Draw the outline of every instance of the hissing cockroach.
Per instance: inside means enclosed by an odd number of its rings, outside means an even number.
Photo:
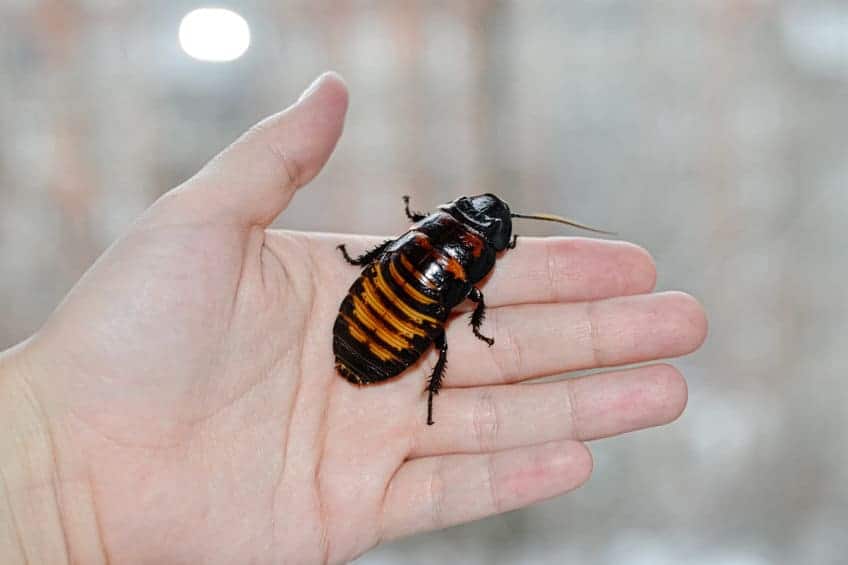
[[[403,197],[407,217],[414,223],[407,232],[396,239],[388,240],[354,259],[349,256],[344,244],[338,246],[346,261],[352,265],[363,266],[363,270],[342,302],[333,329],[333,345],[337,372],[355,384],[367,384],[381,381],[398,375],[419,359],[432,342],[439,349],[439,356],[427,385],[428,397],[427,424],[432,425],[432,397],[439,392],[446,365],[447,345],[445,334],[445,324],[452,309],[466,299],[477,303],[469,319],[473,334],[491,347],[495,341],[479,332],[485,313],[484,295],[476,285],[492,270],[498,252],[515,247],[517,236],[512,236],[512,218],[523,218],[556,222],[600,233],[609,233],[575,223],[567,219],[545,214],[524,215],[512,213],[506,202],[491,194],[459,198],[441,206],[431,215],[409,212],[409,197]]]

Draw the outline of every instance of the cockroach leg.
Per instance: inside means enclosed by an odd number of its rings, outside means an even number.
[[[444,332],[443,332],[434,339],[435,346],[439,349],[439,357],[437,361],[428,383],[428,402],[427,425],[433,425],[434,423],[432,416],[433,410],[433,397],[439,393],[446,365],[447,347],[447,343]]]
[[[479,330],[485,317],[485,304],[482,292],[477,287],[472,287],[468,295],[469,299],[477,304],[471,315],[470,323],[474,335],[481,340],[487,343],[489,347],[493,346],[494,342],[492,338],[482,335]]]
[[[402,196],[405,207],[405,213],[408,219],[413,222],[417,222],[424,219],[426,215],[419,212],[411,212],[409,206],[410,197],[407,195]]]
[[[508,245],[507,244],[507,249],[511,249],[510,250],[515,248],[517,244],[518,235],[516,234],[517,235],[513,235],[512,239]]]
[[[346,249],[345,244],[339,244],[337,247],[341,252],[344,258],[349,264],[357,266],[366,265],[370,263],[385,251],[385,249],[395,240],[387,240],[370,250],[355,258],[350,257]]]

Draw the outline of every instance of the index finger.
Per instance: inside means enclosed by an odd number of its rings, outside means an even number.
[[[646,250],[628,242],[566,237],[536,238],[519,238],[517,247],[499,255],[491,274],[478,284],[485,295],[485,305],[494,307],[518,304],[590,301],[618,296],[641,294],[652,291],[656,281],[656,269],[653,260]],[[361,253],[386,239],[338,234],[312,234],[315,251],[321,256],[320,265],[338,265],[339,272],[332,268],[334,273],[349,272],[349,277],[340,279],[337,294],[341,297],[359,272],[345,263],[336,247],[340,243],[346,243],[351,254]],[[457,311],[468,310],[468,305],[462,305]]]
[[[518,238],[517,247],[502,254],[491,274],[482,286],[487,306],[501,306],[515,304],[589,301],[617,296],[647,293],[653,290],[656,280],[656,268],[653,260],[645,249],[627,242],[574,237],[529,238]]]

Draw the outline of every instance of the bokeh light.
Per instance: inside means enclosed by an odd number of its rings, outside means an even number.
[[[200,8],[192,11],[185,16],[181,22],[179,29],[179,41],[182,48],[189,56],[199,60],[213,62],[228,62],[239,58],[246,52],[250,44],[250,29],[245,19],[238,14],[230,10],[218,8]]]

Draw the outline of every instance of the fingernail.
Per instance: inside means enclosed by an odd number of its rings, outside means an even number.
[[[297,101],[298,103],[304,100],[313,94],[318,88],[325,77],[326,77],[327,73],[323,73],[323,74],[316,78],[303,92],[300,96]]]

